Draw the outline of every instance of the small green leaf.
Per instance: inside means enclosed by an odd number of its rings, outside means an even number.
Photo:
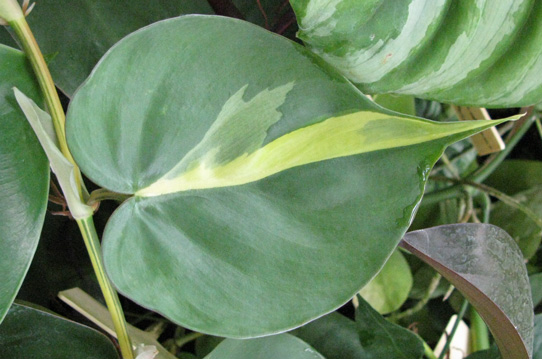
[[[61,152],[57,141],[52,120],[49,114],[39,108],[35,103],[16,88],[14,90],[16,99],[37,136],[50,162],[50,165],[57,178],[67,202],[71,215],[76,219],[83,219],[91,216],[93,212],[92,208],[84,203],[79,193],[76,183],[74,170],[74,166],[65,157]]]
[[[359,293],[371,306],[381,314],[386,314],[398,309],[406,300],[411,289],[413,280],[409,265],[400,251],[396,250],[393,253],[377,276],[370,281]]]
[[[332,313],[294,331],[294,334],[311,345],[328,359],[374,359],[387,358],[418,359],[422,357],[424,352],[423,344],[416,334],[402,327],[387,321],[359,296],[359,306],[356,310],[356,322],[352,321],[337,313]]]
[[[289,334],[282,334],[263,338],[247,340],[242,340],[226,339],[213,350],[205,359],[275,359],[279,358],[296,359],[325,359],[317,351],[301,340]]]
[[[529,359],[532,353],[533,329],[533,318],[532,301],[526,269],[521,252],[511,237],[504,231],[496,226],[484,224],[458,224],[435,227],[408,233],[399,244],[432,266],[461,291],[482,317],[493,334],[504,359]]]
[[[21,305],[13,304],[0,328],[0,353],[3,358],[44,358],[67,359],[118,359],[117,351],[110,340],[102,334],[90,328],[62,318],[53,314]]]
[[[2,321],[18,291],[28,270],[38,243],[46,211],[49,182],[49,167],[45,156],[32,130],[16,102],[10,86],[18,86],[36,100],[40,99],[39,88],[32,74],[30,67],[22,53],[16,50],[0,45],[0,77],[2,81],[0,88],[0,278],[0,322]]]

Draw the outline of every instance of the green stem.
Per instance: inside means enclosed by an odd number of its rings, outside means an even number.
[[[60,149],[63,154],[74,166],[74,171],[80,197],[86,200],[87,193],[78,167],[73,158],[68,148],[65,133],[65,114],[49,70],[33,34],[24,16],[8,22],[20,41],[24,51],[33,69],[44,97],[48,112],[51,116],[54,126]]]
[[[483,184],[470,181],[466,180],[459,180],[451,178],[439,176],[430,177],[434,180],[441,181],[446,181],[464,185],[470,186],[498,199],[507,205],[516,209],[522,212],[536,224],[542,229],[542,217],[541,217],[527,206],[517,200],[494,188]]]
[[[91,206],[104,200],[114,200],[120,202],[122,202],[131,197],[129,195],[113,192],[103,188],[92,191],[87,201],[87,205]]]
[[[424,355],[429,359],[438,359],[436,355],[435,355],[433,351],[426,342],[422,340],[422,341],[424,348]]]
[[[439,273],[435,273],[425,292],[423,297],[411,308],[399,313],[390,315],[387,319],[395,323],[399,320],[406,317],[410,316],[416,313],[422,309],[430,300],[432,295],[438,286],[442,277]]]
[[[105,272],[100,248],[100,244],[93,221],[92,217],[77,221],[81,232],[102,292],[107,306],[111,315],[122,355],[124,359],[134,359],[131,342],[127,332],[127,328],[125,319],[117,293],[113,288]]]
[[[189,342],[194,340],[204,335],[204,334],[198,332],[195,332],[188,334],[176,340],[176,345],[178,348],[182,348],[183,346]]]
[[[451,331],[442,350],[442,351],[439,356],[439,359],[444,359],[445,356],[447,352],[459,325],[459,324],[464,316],[469,304],[467,300],[464,300],[464,301],[455,321]]]
[[[504,150],[500,152],[490,161],[473,173],[464,179],[474,182],[483,182],[504,160],[527,131],[533,122],[533,117],[531,116],[524,121],[519,128],[507,142]],[[460,184],[451,186],[444,189],[438,190],[425,194],[423,200],[423,204],[428,205],[440,202],[447,199],[456,198],[462,196],[461,187],[463,187]]]
[[[481,350],[485,350],[490,348],[489,335],[488,329],[486,325],[483,320],[475,309],[471,307],[470,312],[470,322],[471,326],[470,330],[472,347],[472,352],[476,352]]]
[[[80,171],[71,154],[67,145],[65,133],[65,115],[49,70],[37,43],[29,26],[20,8],[16,1],[0,0],[0,8],[1,14],[15,32],[34,71],[47,106],[48,111],[52,119],[60,149],[63,154],[74,166],[75,179],[80,197],[85,202],[88,196]],[[77,221],[90,257],[107,305],[112,316],[122,355],[124,359],[133,359],[134,357],[130,340],[127,334],[125,318],[117,295],[105,274],[100,249],[100,245],[91,216]]]
[[[482,222],[485,223],[489,223],[491,210],[491,201],[488,194],[484,192],[480,192],[480,194],[476,197],[481,208],[483,217],[482,218]]]

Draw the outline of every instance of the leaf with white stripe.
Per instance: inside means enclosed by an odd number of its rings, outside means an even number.
[[[310,48],[359,86],[362,91],[369,93],[381,93],[394,92],[458,104],[485,107],[503,107],[531,105],[542,100],[542,79],[534,74],[542,72],[542,0],[506,0],[497,2],[489,0],[467,1],[433,0],[375,1],[368,2],[361,0],[291,0],[292,6],[297,15],[300,31],[298,35]]]
[[[103,247],[107,272],[119,290],[138,303],[161,313],[185,327],[215,335],[242,338],[271,334],[297,327],[344,304],[379,271],[406,230],[423,192],[426,176],[446,145],[499,122],[486,121],[439,123],[400,115],[373,104],[343,77],[303,47],[253,25],[236,20],[218,17],[188,16],[156,23],[123,39],[103,59],[73,99],[68,112],[67,129],[68,144],[82,171],[98,184],[111,190],[134,195],[113,214],[104,232]]]

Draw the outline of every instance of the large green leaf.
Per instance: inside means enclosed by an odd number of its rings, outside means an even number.
[[[422,357],[424,350],[421,340],[411,331],[387,321],[366,302],[360,298],[359,306],[356,310],[356,318],[355,322],[337,313],[332,313],[302,327],[294,331],[295,335],[311,345],[328,359],[376,359],[385,358],[418,359]]]
[[[205,359],[274,359],[278,358],[297,359],[323,359],[325,358],[307,344],[301,340],[289,334],[282,334],[259,339],[243,340],[227,339],[217,346]]]
[[[542,68],[542,0],[466,1],[442,0],[405,0],[401,1],[365,0],[291,0],[301,31],[297,34],[312,50],[333,65],[365,91],[371,93],[395,92],[466,105],[502,107],[530,105],[540,102],[542,98],[542,79],[538,75]]]
[[[159,20],[184,14],[196,13],[209,14],[211,10],[206,0],[179,0],[175,1],[163,0],[154,1],[134,0],[41,0],[36,5],[28,19],[31,28],[43,53],[50,59],[49,66],[55,82],[68,96],[72,95],[77,88],[89,74],[102,55],[114,44],[124,36],[136,30]]]
[[[278,332],[300,325],[344,304],[380,269],[406,229],[423,191],[425,177],[446,144],[496,123],[481,121],[443,124],[397,115],[375,106],[352,85],[301,46],[245,22],[219,17],[187,16],[158,23],[123,39],[105,56],[73,100],[68,112],[67,131],[68,143],[81,169],[96,183],[116,192],[136,194],[116,211],[105,230],[103,243],[106,268],[117,288],[136,302],[159,312],[188,328],[221,336],[248,337]]]
[[[118,359],[117,351],[110,340],[102,334],[90,328],[62,318],[53,314],[14,303],[0,328],[0,354],[2,358],[30,358],[53,359]]]
[[[494,336],[504,359],[526,359],[531,357],[533,345],[533,310],[530,286],[521,251],[511,237],[503,230],[495,226],[486,224],[456,224],[442,226],[411,232],[409,232],[399,244],[430,264],[463,293],[488,325]]]
[[[4,317],[19,289],[28,269],[37,246],[46,210],[49,182],[49,164],[30,126],[26,120],[14,97],[12,87],[16,85],[36,100],[40,98],[39,89],[32,75],[30,67],[22,53],[16,50],[0,45],[0,77],[2,81],[0,85],[0,278],[0,321]]]

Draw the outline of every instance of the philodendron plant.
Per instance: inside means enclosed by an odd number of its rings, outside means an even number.
[[[25,21],[31,7],[12,0],[0,0],[0,17],[24,52],[0,44],[0,321],[0,351],[3,357],[116,358],[111,342],[94,331],[23,303],[13,303],[34,256],[46,214],[51,167],[71,216],[77,222],[111,316],[123,359],[173,357],[168,351],[130,334],[116,291],[183,328],[203,334],[229,338],[200,358],[416,358],[436,356],[421,337],[396,324],[380,315],[368,285],[390,258],[410,270],[398,245],[429,264],[457,288],[472,305],[487,324],[504,359],[533,357],[533,304],[522,251],[505,231],[489,224],[458,224],[406,233],[419,208],[430,173],[447,147],[485,129],[516,119],[437,122],[389,110],[372,101],[366,94],[397,93],[454,104],[482,107],[526,107],[542,101],[542,0],[464,1],[438,0],[291,0],[303,45],[242,20],[208,14],[226,8],[246,8],[241,2],[192,0],[162,1],[42,0]],[[123,203],[110,215],[100,243],[93,219],[100,201],[109,199]],[[469,196],[498,164],[501,159],[468,175]],[[355,298],[357,303],[355,322],[336,313],[317,320]],[[533,119],[528,114],[514,127],[516,143]],[[462,185],[439,190],[443,197],[464,196]],[[281,2],[253,2],[270,24],[265,10]],[[69,101],[66,120],[55,84]],[[542,222],[533,210],[518,205],[539,226]],[[406,298],[388,306],[390,313],[400,308]],[[85,179],[100,187],[88,194]]]

